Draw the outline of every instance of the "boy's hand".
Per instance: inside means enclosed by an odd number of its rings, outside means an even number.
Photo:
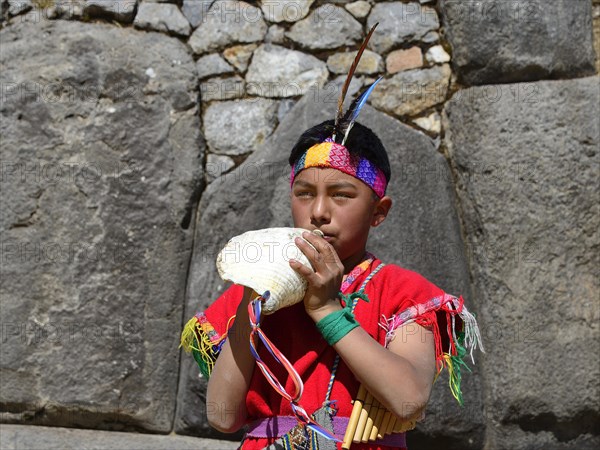
[[[309,232],[304,232],[301,238],[296,238],[295,242],[299,249],[306,255],[314,270],[293,259],[289,261],[290,266],[298,273],[306,279],[308,286],[304,299],[304,303],[306,311],[312,319],[316,322],[330,313],[342,308],[337,296],[339,292],[344,272],[344,267],[332,245],[320,236]],[[313,245],[313,249],[306,241]]]

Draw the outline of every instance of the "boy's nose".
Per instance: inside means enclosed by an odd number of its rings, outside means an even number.
[[[330,219],[330,212],[326,202],[324,198],[318,196],[313,203],[311,211],[311,222],[318,224],[325,223],[329,223]]]

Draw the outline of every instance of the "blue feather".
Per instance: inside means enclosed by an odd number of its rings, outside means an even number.
[[[347,125],[344,137],[342,141],[342,145],[344,145],[349,133],[361,110],[366,103],[368,98],[376,86],[384,77],[379,77],[376,81],[369,86],[351,105],[347,113],[344,121]]]

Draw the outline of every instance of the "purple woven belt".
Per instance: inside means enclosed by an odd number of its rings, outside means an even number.
[[[298,425],[298,420],[293,416],[278,416],[259,419],[249,424],[247,436],[255,438],[278,438],[285,434]],[[394,433],[372,442],[377,445],[406,448],[405,433]],[[340,417],[336,416],[332,418],[333,424],[333,431],[338,437],[344,434],[349,421],[349,417]]]

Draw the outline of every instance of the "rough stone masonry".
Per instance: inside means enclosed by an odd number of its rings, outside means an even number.
[[[477,356],[475,370],[465,377],[465,407],[459,408],[447,391],[445,376],[437,380],[425,420],[408,437],[410,449],[590,449],[599,447],[598,331],[598,214],[596,204],[599,167],[600,3],[596,0],[530,0],[469,2],[446,0],[0,0],[0,78],[1,288],[0,416],[3,448],[93,447],[98,448],[234,448],[234,444],[208,426],[205,415],[205,384],[189,356],[178,353],[178,337],[184,321],[215,298],[224,287],[213,266],[216,253],[231,236],[251,228],[292,225],[287,203],[287,151],[303,129],[333,116],[342,79],[370,25],[380,23],[352,84],[351,93],[383,76],[360,120],[378,132],[389,152],[394,175],[390,190],[397,204],[387,222],[372,237],[369,248],[380,257],[419,271],[448,291],[462,294],[480,322],[487,354]]]

